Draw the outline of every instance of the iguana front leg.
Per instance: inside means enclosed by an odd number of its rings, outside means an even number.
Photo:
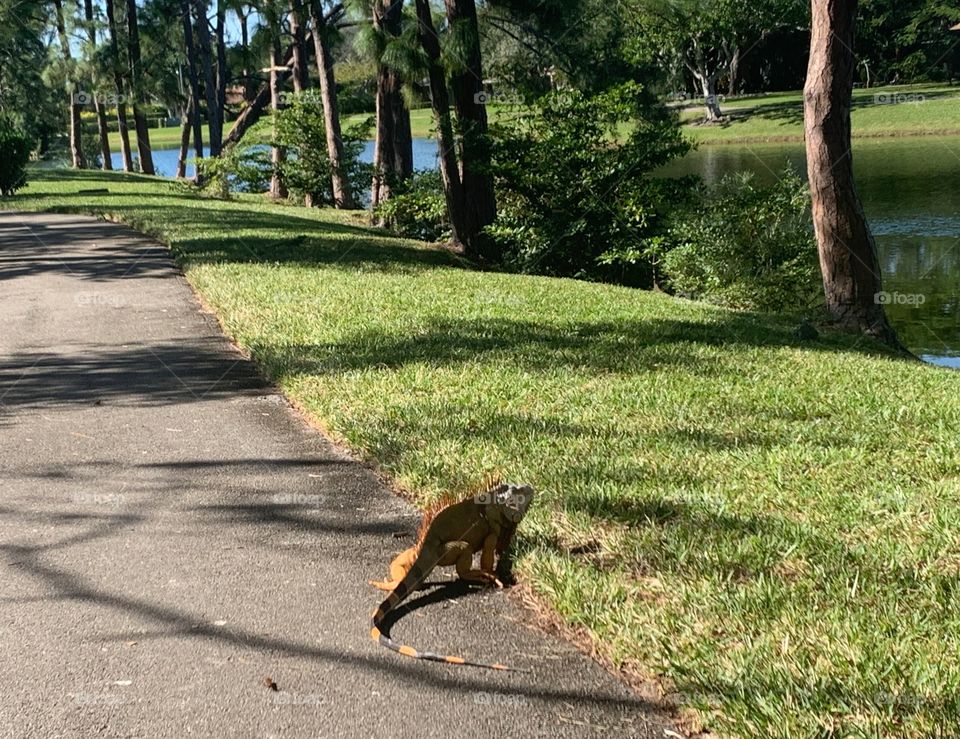
[[[456,562],[456,571],[460,579],[472,582],[478,582],[499,588],[503,587],[502,583],[498,580],[493,570],[494,566],[498,534],[491,534],[485,539],[481,555],[481,569],[473,569],[473,559],[474,553],[466,542],[457,542],[458,545],[464,545],[465,549],[458,558]]]

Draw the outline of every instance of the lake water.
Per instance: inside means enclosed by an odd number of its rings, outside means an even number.
[[[927,361],[960,369],[960,137],[913,137],[855,140],[853,151],[854,173],[864,209],[877,243],[885,293],[889,296],[888,316],[906,346]],[[802,143],[704,146],[673,165],[667,171],[678,174],[697,173],[710,183],[730,172],[750,170],[763,182],[772,182],[788,163],[805,175],[805,157]]]
[[[917,137],[895,139],[857,140],[854,146],[854,173],[868,219],[876,237],[886,293],[890,296],[887,313],[906,346],[929,362],[960,368],[960,137]],[[703,146],[666,170],[671,174],[698,174],[711,183],[730,172],[753,171],[762,182],[772,182],[788,163],[805,174],[805,157],[802,143]],[[414,164],[417,169],[437,168],[437,145],[434,139],[414,140]],[[155,150],[154,156],[158,174],[172,177],[176,168],[177,150]],[[361,155],[362,161],[372,162],[374,144],[368,141]],[[114,166],[120,168],[119,156],[114,154]]]
[[[414,168],[418,170],[427,169],[435,169],[439,166],[437,160],[438,148],[435,139],[413,139],[413,150]],[[155,170],[159,176],[170,177],[175,176],[179,149],[155,149],[153,153]],[[373,162],[374,145],[372,141],[367,141],[360,155],[361,161],[368,163]],[[114,169],[122,170],[122,156],[118,153],[113,153],[111,158]],[[194,167],[188,163],[192,160],[192,150],[188,157],[187,176],[191,178],[194,174]],[[205,155],[209,156],[209,148],[205,146],[204,151]]]

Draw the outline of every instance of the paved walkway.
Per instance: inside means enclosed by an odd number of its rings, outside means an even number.
[[[384,575],[389,557],[410,541],[394,535],[415,530],[417,514],[305,424],[222,336],[213,317],[203,312],[164,248],[123,227],[77,216],[0,214],[0,713],[0,735],[12,737],[464,737],[664,736],[665,718],[572,648],[524,625],[524,615],[502,592],[467,594],[449,587],[394,625],[393,635],[416,646],[527,667],[534,673],[499,673],[406,660],[379,647],[368,638],[368,617],[380,599],[366,579]]]

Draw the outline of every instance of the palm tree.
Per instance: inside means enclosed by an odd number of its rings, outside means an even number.
[[[321,0],[309,0],[309,6],[313,29],[313,36],[324,115],[328,153],[331,169],[332,189],[335,208],[355,208],[355,200],[343,166],[345,152],[342,137],[331,44],[336,30],[336,22],[343,16],[343,6],[338,4],[325,13]]]
[[[133,171],[132,157],[129,136],[129,129],[126,111],[125,90],[121,68],[118,31],[113,0],[105,0],[105,8],[108,21],[108,28],[110,40],[110,63],[112,70],[117,103],[116,108],[119,134],[124,171],[129,172]]]
[[[145,113],[140,105],[143,99],[141,56],[136,0],[127,0],[127,40],[130,83],[133,97],[132,103],[135,127],[137,135],[137,145],[141,171],[145,174],[151,175],[155,174],[149,135],[149,128]]]
[[[70,122],[69,129],[72,166],[78,169],[85,169],[87,165],[82,146],[82,133],[81,110],[83,102],[81,98],[81,89],[78,82],[74,78],[73,61],[65,23],[65,19],[61,0],[53,0],[55,15],[55,21],[70,87],[69,92],[69,104]]]

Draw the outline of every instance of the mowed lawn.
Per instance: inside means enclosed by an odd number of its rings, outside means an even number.
[[[851,116],[852,136],[857,137],[877,137],[923,135],[944,135],[960,133],[960,86],[927,84],[878,87],[854,90]],[[803,91],[763,95],[745,96],[722,100],[720,104],[726,120],[719,124],[699,125],[704,116],[703,106],[693,101],[684,104],[680,110],[685,134],[693,141],[705,144],[740,143],[770,141],[803,141]]]
[[[491,470],[535,485],[541,494],[522,529],[517,567],[521,578],[569,624],[588,634],[602,658],[661,680],[703,724],[724,735],[792,737],[955,736],[960,712],[960,373],[893,358],[853,337],[828,335],[809,344],[795,339],[793,323],[636,290],[565,280],[476,271],[446,252],[385,236],[361,225],[362,216],[265,204],[253,196],[230,202],[190,197],[174,184],[148,178],[97,173],[33,172],[33,184],[2,207],[107,214],[169,242],[196,289],[273,380],[335,437],[378,465],[421,503],[447,489],[463,489]],[[108,187],[109,195],[77,195],[90,187]]]
[[[881,87],[855,90],[853,98],[852,125],[854,137],[873,137],[960,134],[960,86],[928,85]],[[803,110],[802,91],[734,97],[720,103],[726,119],[721,125],[698,125],[703,118],[703,106],[692,100],[678,107],[685,134],[694,142],[708,144],[789,141],[803,141]],[[432,111],[427,107],[411,110],[411,127],[414,138],[434,138],[435,128]],[[180,141],[180,127],[151,128],[151,146],[156,149],[178,148]],[[504,121],[516,115],[520,109],[512,105],[493,102],[487,105],[491,122]],[[269,137],[265,123],[248,136],[250,142],[267,143]],[[344,117],[344,125],[353,125],[369,118],[373,114],[356,114]],[[119,136],[115,132],[110,135],[112,151],[119,151]],[[131,124],[130,135],[131,146],[136,156],[136,136]],[[209,143],[209,131],[204,126],[204,142]],[[224,133],[229,132],[233,122],[228,122]]]

